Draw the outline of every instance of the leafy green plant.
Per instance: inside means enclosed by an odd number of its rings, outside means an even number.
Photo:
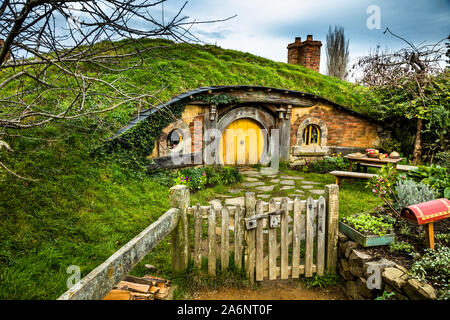
[[[418,166],[417,169],[409,171],[407,175],[413,179],[422,183],[430,186],[435,189],[439,193],[438,197],[442,197],[450,198],[450,175],[446,168],[433,164],[429,166]]]
[[[436,153],[434,159],[435,157],[436,164],[446,168],[448,173],[450,170],[450,152],[449,150],[445,150]]]
[[[393,229],[392,223],[387,222],[381,217],[377,217],[373,215],[367,214],[359,214],[357,215],[349,216],[342,219],[343,222],[346,223],[355,229],[359,231],[367,234],[371,234],[375,235],[382,236],[386,234]]]
[[[435,239],[438,241],[443,243],[447,245],[450,245],[450,233],[439,233],[435,234]]]
[[[186,185],[190,189],[192,188],[191,183],[191,178],[185,176],[179,172],[178,171],[178,175],[174,180],[174,184],[177,185]]]
[[[399,176],[399,175],[395,168],[391,163],[381,167],[379,174],[373,177],[367,182],[366,187],[371,189],[374,194],[380,198],[399,216],[399,212],[395,209],[393,205],[393,201],[399,202],[397,200],[396,194],[393,188]]]
[[[405,253],[411,256],[412,257],[416,257],[419,255],[418,254],[415,250],[414,246],[407,242],[401,241],[394,241],[389,244],[389,249],[391,252],[398,253]]]
[[[437,245],[435,250],[427,249],[425,254],[411,266],[410,271],[411,276],[422,281],[429,281],[433,286],[437,286],[440,290],[439,294],[440,298],[450,298],[449,289],[450,291],[450,248],[442,245]]]
[[[345,170],[349,167],[349,163],[347,159],[342,157],[340,152],[339,154],[334,154],[331,156],[327,156],[323,158],[325,159],[314,161],[316,162],[307,163],[306,167],[308,172],[327,173],[334,170]]]
[[[215,169],[215,172],[211,171],[212,170],[208,171],[209,173],[208,180],[209,178],[209,183],[213,185],[220,184],[225,184],[223,185],[232,184],[238,182],[242,180],[242,176],[239,173],[238,169],[237,169],[233,167],[220,167],[222,168]]]
[[[317,287],[320,288],[324,288],[332,286],[336,286],[340,284],[340,277],[338,274],[326,273],[323,276],[315,275],[313,277],[307,278],[304,279],[304,283],[307,288],[313,288]]]
[[[382,294],[376,298],[374,299],[377,300],[391,300],[391,298],[396,294],[393,292],[389,292],[388,294],[388,292],[384,290]]]
[[[185,177],[185,179],[189,184],[189,188],[192,190],[199,190],[205,188],[205,187],[207,183],[207,175],[204,168],[185,168],[179,170],[179,174],[180,174]]]
[[[401,208],[411,205],[428,201],[436,199],[436,193],[434,189],[427,185],[422,183],[415,182],[414,180],[406,179],[401,179],[396,183],[395,189],[397,192],[398,206]]]

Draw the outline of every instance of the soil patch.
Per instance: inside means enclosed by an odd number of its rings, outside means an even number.
[[[193,293],[193,299],[196,300],[347,300],[347,299],[342,291],[339,287],[331,287],[322,289],[316,288],[306,288],[302,281],[282,280],[284,281],[277,280],[279,281],[264,281],[259,284],[259,288],[255,289],[231,288],[224,288],[212,291],[201,291]]]

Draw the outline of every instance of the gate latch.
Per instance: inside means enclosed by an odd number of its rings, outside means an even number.
[[[280,210],[277,211],[260,214],[255,215],[245,218],[244,217],[245,222],[245,226],[247,230],[251,230],[256,228],[257,226],[257,220],[265,218],[269,218],[269,228],[275,228],[279,226],[280,222],[280,214],[284,211]]]
[[[248,218],[246,218],[244,219],[246,224],[246,229],[248,230],[255,229],[257,226],[256,219],[252,217]]]
[[[278,227],[280,224],[280,215],[277,215],[273,214],[275,215],[270,215],[269,218],[269,227],[273,229],[274,228]]]

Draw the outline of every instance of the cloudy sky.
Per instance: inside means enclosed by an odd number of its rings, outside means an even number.
[[[441,40],[450,34],[450,0],[384,0],[380,1],[370,0],[280,0],[272,1],[250,0],[189,0],[183,14],[193,19],[202,20],[221,19],[236,15],[233,19],[221,23],[199,25],[194,28],[195,33],[205,42],[226,48],[248,52],[277,61],[286,62],[287,56],[286,45],[292,42],[296,36],[305,39],[307,34],[312,34],[314,38],[322,41],[321,73],[326,73],[325,39],[329,26],[341,25],[350,40],[349,50],[352,59],[366,54],[378,44],[385,48],[394,49],[402,46],[401,41],[382,32],[388,27],[394,32],[412,41],[416,44],[426,41],[430,43]],[[164,5],[167,18],[186,1],[169,0]],[[379,8],[380,26],[377,30],[374,7]]]

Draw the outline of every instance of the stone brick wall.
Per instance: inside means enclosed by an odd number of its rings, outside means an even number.
[[[371,256],[363,252],[363,248],[357,243],[351,240],[345,235],[339,232],[338,237],[338,261],[337,270],[344,284],[343,291],[349,299],[356,300],[364,300],[373,299],[381,295],[385,291],[389,293],[394,292],[392,299],[399,300],[432,300],[436,299],[436,290],[430,285],[412,278],[408,274],[408,270],[402,266],[384,258],[377,260]],[[374,284],[373,280],[376,273],[372,269],[378,269],[381,277],[380,288],[369,289],[367,282]]]
[[[291,139],[290,143],[292,147],[297,144],[297,134],[303,134],[297,132],[300,125],[304,120],[310,117],[320,118],[326,125],[328,130],[327,141],[327,146],[365,148],[379,144],[379,136],[377,132],[377,124],[361,117],[355,116],[344,110],[340,110],[333,107],[318,106],[313,108],[307,113],[303,114],[295,120],[291,126]]]
[[[308,35],[307,40],[302,42],[300,37],[295,37],[295,42],[288,45],[288,64],[299,64],[304,66],[315,71],[319,72],[320,68],[320,57],[322,42],[313,40],[312,35]]]

